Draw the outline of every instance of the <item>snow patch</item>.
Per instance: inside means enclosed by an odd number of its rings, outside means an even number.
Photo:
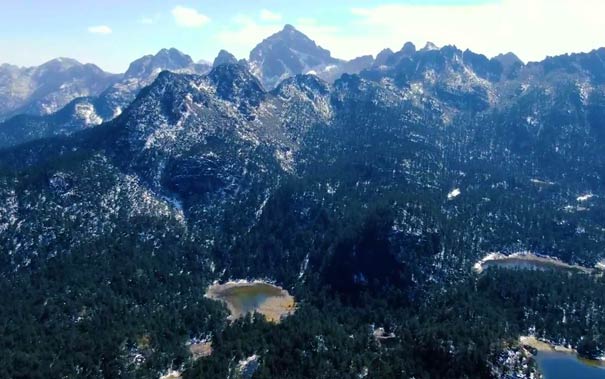
[[[115,118],[121,115],[123,110],[122,109],[120,106],[118,106],[114,109],[113,113],[112,118]]]
[[[578,196],[576,200],[579,202],[585,202],[589,200],[595,196],[591,193],[587,193],[589,194],[583,194],[585,195]]]
[[[242,378],[247,379],[251,378],[259,366],[259,357],[255,354],[245,359],[239,361],[236,369],[239,374]]]
[[[267,194],[260,206],[255,213],[256,220],[259,220],[270,197],[270,196],[271,195]]]
[[[89,126],[90,125],[94,126],[99,125],[103,123],[103,119],[97,115],[96,111],[93,105],[89,103],[80,103],[75,105],[75,113],[78,118],[84,121],[85,125]]]
[[[329,72],[333,71],[337,69],[337,66],[335,65],[328,65],[324,68],[324,72]]]
[[[546,185],[550,186],[555,184],[557,184],[551,181],[544,180],[533,178],[529,181],[532,183],[538,185]]]
[[[527,116],[526,119],[526,123],[531,126],[537,126],[538,124],[538,122],[536,118],[532,116]]]
[[[459,196],[461,194],[461,190],[458,188],[456,188],[454,189],[448,193],[447,198],[448,200],[452,200]]]
[[[160,379],[180,379],[182,376],[180,371],[174,370],[168,370],[164,375],[160,376]]]
[[[330,183],[326,183],[326,192],[330,195],[334,195],[336,192],[336,187],[331,185]]]
[[[307,253],[301,265],[301,266],[298,277],[299,280],[303,277],[307,269],[309,261],[309,253]]]
[[[283,151],[279,149],[275,151],[275,157],[278,161],[282,169],[287,172],[292,173],[294,170],[294,160],[292,151],[290,150]]]
[[[588,100],[593,90],[593,88],[588,81],[584,81],[586,82],[577,82],[576,85],[578,89],[582,103],[586,106],[588,104]]]

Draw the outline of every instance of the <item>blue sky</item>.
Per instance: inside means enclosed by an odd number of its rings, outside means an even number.
[[[285,23],[292,24],[340,58],[351,58],[364,54],[375,54],[386,46],[398,50],[407,40],[422,45],[429,40],[439,45],[453,44],[492,56],[500,52],[515,51],[523,60],[537,60],[546,56],[568,52],[585,51],[605,45],[605,30],[602,19],[605,9],[605,0],[432,0],[428,1],[318,0],[293,1],[289,0],[66,0],[13,0],[2,5],[0,15],[0,62],[28,66],[39,64],[59,56],[75,58],[83,62],[92,62],[109,71],[122,73],[131,61],[143,55],[153,53],[164,47],[175,47],[195,58],[212,60],[220,48],[226,48],[240,58],[246,57],[252,47],[266,37],[282,28]]]

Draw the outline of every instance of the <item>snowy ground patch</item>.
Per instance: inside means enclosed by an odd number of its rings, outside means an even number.
[[[461,191],[459,188],[455,188],[447,194],[447,198],[448,200],[452,200],[456,198],[461,195]]]
[[[76,104],[75,108],[75,112],[78,118],[84,121],[85,125],[90,126],[95,126],[99,125],[104,121],[101,117],[97,115],[96,111],[93,105],[89,103],[79,103],[81,104]]]
[[[260,363],[258,355],[255,354],[245,359],[239,361],[237,366],[237,370],[241,378],[248,379],[252,377],[255,372],[258,368]]]
[[[589,200],[595,196],[591,193],[588,193],[577,197],[576,201],[577,200],[579,202],[585,202]]]

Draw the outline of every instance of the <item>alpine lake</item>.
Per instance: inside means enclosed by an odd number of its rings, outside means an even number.
[[[260,281],[234,281],[223,284],[214,284],[207,289],[205,297],[223,302],[229,310],[230,314],[229,319],[234,320],[250,313],[257,313],[261,314],[270,322],[278,323],[284,317],[286,317],[294,312],[296,304],[294,298],[287,291],[282,288],[266,282]]]

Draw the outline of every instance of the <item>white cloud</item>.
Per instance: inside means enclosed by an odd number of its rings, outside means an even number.
[[[260,19],[264,21],[280,21],[282,18],[281,14],[276,13],[266,9],[262,9],[260,13]]]
[[[328,46],[336,49],[336,53],[348,57],[370,52],[376,53],[377,47],[389,47],[399,50],[405,41],[411,41],[421,46],[428,40],[440,45],[454,44],[461,48],[469,48],[474,51],[492,56],[502,52],[513,51],[525,60],[540,60],[549,55],[555,55],[570,52],[587,51],[605,45],[603,30],[603,14],[605,14],[605,1],[599,0],[500,0],[502,1],[476,5],[443,6],[403,5],[395,4],[351,9],[352,14],[356,16],[357,30],[363,30],[365,34],[354,38],[356,43],[352,44],[344,38],[342,46],[336,44]]]
[[[88,32],[95,34],[111,34],[112,32],[112,30],[109,26],[105,25],[97,25],[99,26],[94,26],[88,27]]]
[[[181,6],[176,6],[171,12],[174,18],[176,23],[180,26],[190,28],[198,28],[203,26],[210,22],[210,18],[194,9]]]
[[[232,21],[232,25],[228,25],[217,34],[217,38],[220,44],[236,56],[241,57],[247,57],[251,49],[264,39],[280,30],[283,26],[274,24],[260,24],[250,17],[242,15],[236,15]]]

